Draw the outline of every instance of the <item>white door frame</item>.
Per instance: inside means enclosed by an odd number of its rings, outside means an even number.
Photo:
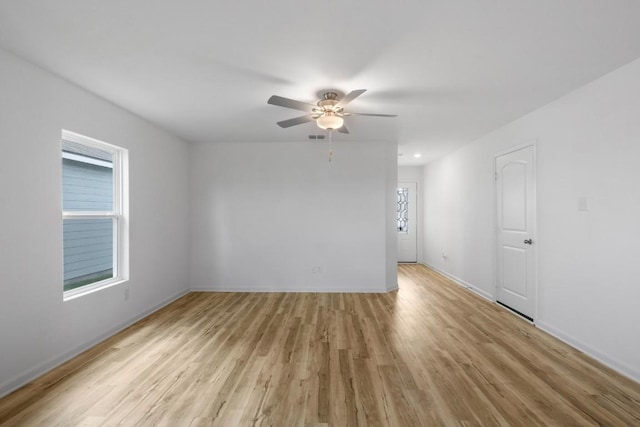
[[[496,304],[502,307],[498,302],[498,254],[498,220],[496,179],[498,171],[496,169],[496,161],[498,157],[529,147],[533,147],[533,159],[534,165],[533,172],[533,229],[531,233],[534,243],[530,248],[533,252],[533,281],[532,285],[534,289],[533,296],[534,302],[533,325],[538,319],[538,266],[537,245],[538,241],[537,234],[537,140],[535,139],[511,147],[507,149],[494,153],[493,160],[494,179],[493,182],[493,203],[494,221],[493,244],[493,269],[494,295],[493,299]],[[523,320],[528,321],[528,319],[520,316]]]

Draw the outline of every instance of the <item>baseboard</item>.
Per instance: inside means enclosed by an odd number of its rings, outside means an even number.
[[[82,353],[146,317],[187,294],[190,290],[185,290],[167,299],[151,308],[120,324],[94,339],[90,341],[86,342],[63,354],[53,358],[28,371],[0,384],[0,398],[5,396],[33,381],[48,372]]]
[[[491,302],[495,302],[495,297],[487,292],[459,278],[436,267],[425,262],[421,262],[421,264],[439,273],[448,278],[458,285],[468,289],[478,295]]]
[[[639,383],[640,383],[640,371],[605,354],[592,348],[562,332],[551,325],[542,321],[536,321],[536,327],[571,346],[619,373]]]
[[[392,289],[362,289],[340,288],[315,288],[312,290],[307,288],[303,289],[298,289],[269,287],[260,288],[252,287],[221,287],[217,288],[203,287],[192,287],[190,292],[207,292],[230,293],[238,292],[243,293],[385,293],[393,291],[397,289],[397,284]]]
[[[241,289],[237,288],[222,289],[200,288],[192,288],[191,290],[183,291],[169,298],[149,309],[115,327],[91,341],[85,343],[32,369],[27,372],[0,384],[0,398],[1,398],[20,388],[51,370],[130,326],[178,299],[191,292],[252,292],[256,293],[277,292],[310,292],[309,290],[301,291],[286,289],[270,289],[258,290],[254,288]],[[536,327],[575,348],[619,373],[635,381],[640,383],[640,372],[632,367],[596,350],[569,336],[545,322],[537,321]],[[494,302],[493,296],[481,290],[465,281],[426,263],[420,263],[448,278],[458,285],[466,288],[489,301]],[[394,288],[383,290],[354,290],[348,289],[316,290],[312,292],[341,293],[384,293],[398,290],[397,284]]]
[[[543,321],[536,319],[534,326],[585,354],[626,377],[640,383],[640,371],[607,355],[592,348],[564,333]],[[486,292],[481,290],[467,282],[437,268],[425,262],[420,263],[450,279],[455,283],[468,289],[491,302],[495,303],[494,297]]]

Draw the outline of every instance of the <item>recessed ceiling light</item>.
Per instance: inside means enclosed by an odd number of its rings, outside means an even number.
[[[414,158],[420,158],[421,156],[421,154],[419,153],[415,153],[414,156]]]

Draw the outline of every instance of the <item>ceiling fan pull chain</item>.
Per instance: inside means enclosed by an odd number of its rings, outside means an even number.
[[[329,129],[329,148],[328,161],[331,162],[332,160],[332,153],[333,155],[332,146],[332,129]]]

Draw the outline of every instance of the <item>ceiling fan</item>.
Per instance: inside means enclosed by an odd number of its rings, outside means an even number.
[[[316,120],[317,127],[328,130],[336,130],[341,133],[346,134],[350,134],[344,123],[344,118],[353,115],[381,117],[397,117],[397,115],[360,113],[348,112],[344,111],[344,107],[366,91],[366,89],[359,89],[350,92],[345,96],[341,97],[339,91],[327,91],[322,93],[321,98],[314,104],[299,101],[274,95],[269,98],[268,104],[308,112],[304,115],[276,123],[283,128],[287,128]]]

